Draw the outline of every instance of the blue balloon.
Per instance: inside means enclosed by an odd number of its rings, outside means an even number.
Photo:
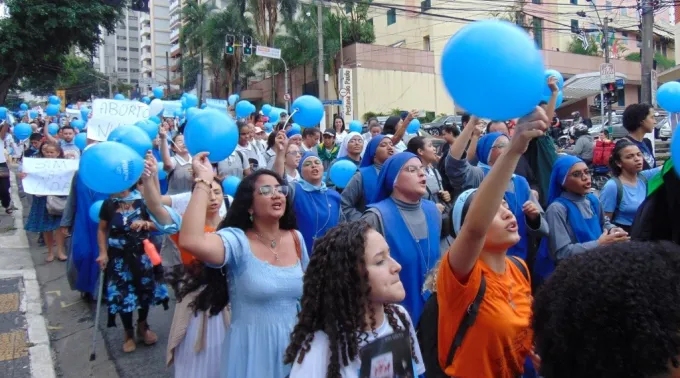
[[[112,99],[117,100],[124,100],[126,99],[124,95],[119,93],[117,93],[117,94],[113,96],[115,97]]]
[[[53,136],[57,134],[59,131],[59,125],[55,123],[50,123],[48,126],[48,130],[49,134]]]
[[[420,122],[418,119],[413,119],[408,125],[406,131],[410,134],[415,134],[419,131],[421,127],[421,123]]]
[[[92,221],[96,223],[99,223],[100,219],[100,214],[102,206],[104,201],[102,200],[98,200],[92,204],[89,210],[89,216]]]
[[[65,107],[68,109],[73,109],[74,107],[74,105],[73,104],[69,104]]]
[[[520,27],[505,21],[486,20],[468,24],[451,37],[442,53],[441,64],[442,78],[445,86],[457,105],[478,117],[496,120],[508,120],[524,116],[533,111],[542,98],[545,85],[545,72],[542,55],[532,38]],[[518,88],[521,88],[521,95],[518,95]]]
[[[49,104],[58,105],[62,104],[61,103],[61,99],[58,96],[54,95],[52,95],[48,97],[48,100]]]
[[[30,136],[33,132],[31,125],[27,123],[18,123],[14,128],[14,135],[20,140],[24,140],[30,137]]]
[[[184,95],[180,100],[181,104],[181,108],[184,110],[188,108],[186,98]]]
[[[337,160],[332,166],[329,173],[331,180],[335,186],[342,189],[346,186],[357,171],[357,167],[354,163],[349,160]]]
[[[269,121],[270,123],[275,124],[279,122],[280,118],[280,113],[277,108],[272,108],[268,115]]]
[[[184,92],[186,93],[183,93],[180,99],[186,98],[188,94],[189,93]]]
[[[203,109],[204,109],[208,106],[207,103],[202,103],[200,108]]]
[[[677,127],[673,134],[671,142],[670,151],[670,155],[672,160],[673,166],[677,175],[680,176],[680,133]],[[658,91],[657,93],[657,100],[658,98]]]
[[[227,176],[222,182],[222,187],[224,194],[229,195],[233,197],[235,196],[237,189],[241,181],[241,179],[235,176]]]
[[[252,104],[246,100],[242,100],[237,103],[235,109],[237,118],[244,118],[248,117],[251,113],[251,106]]]
[[[349,132],[356,132],[361,133],[363,130],[363,126],[360,121],[356,120],[352,120],[349,124]]]
[[[153,122],[149,120],[141,120],[137,122],[134,125],[140,128],[147,134],[150,139],[151,140],[155,139],[158,135],[159,125],[158,125]]]
[[[675,81],[670,81],[660,86],[657,91],[657,102],[661,108],[669,112],[680,112],[680,83]]]
[[[240,97],[238,94],[233,94],[228,97],[228,101],[229,105],[233,106],[235,104],[239,101]]]
[[[272,107],[272,106],[268,104],[264,104],[261,108],[262,114],[267,115],[271,111]]]
[[[113,142],[118,142],[129,147],[139,154],[142,158],[146,156],[147,151],[152,149],[152,142],[146,131],[136,126],[128,125],[120,126],[115,130],[121,130],[114,134],[112,131],[107,140]]]
[[[268,123],[264,123],[264,129],[266,133],[268,133],[272,132],[273,128],[273,127],[272,123],[266,122]]]
[[[201,113],[204,110],[200,110],[197,108],[190,108],[186,110],[185,117],[187,121],[191,120],[195,116]],[[213,109],[208,109],[211,110],[215,110]]]
[[[89,108],[85,107],[81,107],[80,111],[81,115],[84,120],[87,120],[91,111]]]
[[[6,119],[8,110],[6,107],[0,107],[0,119]]]
[[[184,133],[186,147],[191,154],[195,155],[201,152],[210,152],[208,157],[211,162],[218,162],[223,160],[230,156],[235,149],[239,138],[239,131],[235,122],[224,113],[220,111],[211,109],[201,110],[195,108],[199,113],[190,118],[187,122]]]
[[[296,112],[293,115],[293,120],[303,127],[314,127],[320,123],[323,117],[324,111],[323,105],[319,99],[313,96],[307,95],[303,95],[296,99],[291,106],[291,109]]]
[[[164,88],[162,87],[157,87],[153,89],[153,95],[155,98],[162,99],[164,96]]]
[[[158,165],[158,176],[159,180],[165,180],[167,177],[167,173],[164,169],[164,164],[161,162],[160,162],[156,165]]]
[[[131,148],[121,143],[107,141],[90,146],[82,155],[79,166],[79,176],[87,187],[96,192],[108,194],[118,193],[127,190],[137,183],[143,172],[144,168],[144,159],[136,152]]]
[[[74,120],[70,122],[70,126],[79,131],[81,131],[85,126],[85,122],[81,120],[77,119],[79,120]]]
[[[156,125],[160,125],[162,123],[160,118],[161,117],[153,115],[155,116],[149,116],[148,120],[156,124]]]
[[[552,92],[550,88],[547,84],[548,79],[551,77],[555,77],[557,80],[557,86],[560,91],[563,89],[564,85],[564,79],[561,73],[553,69],[549,69],[545,71],[545,81],[546,83],[544,87],[544,96],[551,96]]]
[[[192,94],[187,94],[186,98],[185,96],[186,106],[188,108],[193,107],[197,107],[199,103],[197,96]]]
[[[182,114],[182,110],[178,109],[176,109],[173,114],[175,118],[181,118]]]
[[[78,133],[75,137],[74,139],[74,143],[81,151],[84,150],[87,145],[87,137],[86,133]]]
[[[29,117],[33,119],[33,118],[37,118],[39,114],[39,112],[35,110],[31,110],[30,112],[29,110]]]
[[[20,109],[24,111],[28,110],[28,105],[24,103],[23,103],[21,104],[20,105]]]
[[[148,104],[146,105],[150,104],[151,100],[150,97],[146,96],[143,96],[145,97],[141,97],[143,98],[141,99],[143,103]]]
[[[49,116],[56,116],[58,113],[59,115],[60,107],[59,105],[49,104],[45,109],[45,113]]]

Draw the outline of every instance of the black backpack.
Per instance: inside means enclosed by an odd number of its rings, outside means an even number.
[[[438,356],[438,328],[439,310],[437,294],[433,293],[425,304],[417,328],[417,335],[428,378],[450,378],[444,372],[439,363]],[[456,332],[449,350],[446,361],[446,366],[450,366],[453,362],[453,358],[457,350],[461,345],[468,330],[474,323],[478,314],[486,289],[486,283],[484,275],[482,275],[479,289],[473,301],[470,305],[459,326]],[[525,278],[529,280],[528,271],[518,257],[512,256],[508,256],[510,261],[520,270]]]

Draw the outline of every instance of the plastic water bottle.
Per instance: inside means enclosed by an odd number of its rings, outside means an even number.
[[[144,239],[146,240],[143,240],[143,245],[145,253],[149,258],[150,259],[153,266],[157,266],[161,264],[162,260],[161,257],[156,249],[156,248],[153,243],[151,243],[148,239]]]

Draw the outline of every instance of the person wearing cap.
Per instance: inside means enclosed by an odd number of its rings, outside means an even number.
[[[317,153],[322,162],[324,167],[324,171],[327,171],[330,165],[337,157],[339,151],[339,147],[335,143],[335,138],[336,134],[335,130],[331,129],[326,129],[323,133],[323,140],[317,147]]]

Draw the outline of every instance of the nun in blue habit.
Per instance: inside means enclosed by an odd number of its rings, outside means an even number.
[[[538,201],[533,195],[528,182],[523,176],[513,175],[506,191],[504,197],[513,214],[518,221],[518,232],[521,238],[516,245],[507,251],[508,256],[516,256],[524,260],[527,260],[529,245],[527,236],[542,237],[548,236],[549,230],[548,225],[543,215],[543,211]],[[484,176],[488,174],[495,160],[509,143],[507,136],[499,132],[495,132],[484,135],[478,142],[476,152],[478,163],[477,167],[482,171]]]
[[[98,223],[93,222],[90,218],[89,213],[91,207],[96,201],[108,199],[108,195],[95,192],[87,187],[76,172],[73,178],[70,191],[60,225],[69,229],[71,233],[71,247],[69,251],[69,262],[78,274],[75,282],[70,282],[72,287],[85,295],[89,294],[96,298],[97,282],[100,270],[96,260],[99,254],[97,239]]]
[[[534,268],[534,283],[539,286],[554,270],[557,263],[563,259],[594,249],[601,244],[601,237],[611,232],[613,237],[617,232],[624,240],[627,236],[625,231],[612,225],[606,217],[596,196],[591,193],[591,178],[588,167],[580,158],[573,156],[564,156],[557,159],[553,166],[550,179],[548,202],[548,206],[545,217],[550,228],[550,235],[541,242]]]
[[[407,294],[402,304],[408,311],[413,320],[413,324],[417,324],[425,303],[430,294],[422,291],[427,273],[436,265],[440,258],[439,240],[441,231],[441,214],[433,202],[422,198],[426,190],[426,181],[425,168],[417,155],[407,152],[394,155],[385,161],[378,177],[375,202],[369,206],[362,218],[370,224],[373,228],[384,236],[389,246],[392,257],[401,265],[400,278]]]
[[[352,178],[342,192],[342,210],[345,217],[348,221],[354,221],[360,219],[362,214],[366,210],[366,206],[372,203],[372,199],[376,192],[378,176],[383,164],[388,158],[394,154],[394,149],[392,139],[385,135],[378,135],[373,138],[369,142],[361,162],[359,170]]]

